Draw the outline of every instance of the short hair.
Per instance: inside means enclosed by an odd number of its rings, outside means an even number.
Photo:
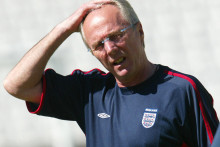
[[[131,24],[135,24],[135,23],[139,22],[139,19],[136,13],[130,4],[127,0],[110,0],[113,2],[110,4],[115,5],[119,8],[123,18]],[[83,40],[84,43],[88,49],[89,52],[90,50],[90,49],[86,41],[83,28],[83,24],[86,17],[85,17],[83,21],[81,22],[80,29],[81,36]]]

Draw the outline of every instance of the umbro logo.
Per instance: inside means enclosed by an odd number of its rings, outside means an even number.
[[[104,119],[109,118],[110,118],[110,115],[109,115],[105,113],[99,113],[97,116]]]

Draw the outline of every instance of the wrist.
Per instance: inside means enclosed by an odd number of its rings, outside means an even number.
[[[58,36],[63,36],[67,38],[68,37],[73,33],[74,33],[73,29],[72,31],[71,28],[66,25],[65,26],[65,22],[63,22],[54,27],[54,31],[55,31],[60,35]]]

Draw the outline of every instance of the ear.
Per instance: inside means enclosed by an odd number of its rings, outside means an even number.
[[[144,43],[144,32],[142,26],[143,25],[139,22],[137,25],[137,27],[141,40],[141,41],[143,45],[144,46],[145,46]]]

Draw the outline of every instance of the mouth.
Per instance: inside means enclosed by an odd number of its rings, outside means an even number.
[[[122,57],[120,58],[113,63],[113,65],[118,65],[124,62],[126,58],[124,57]]]

